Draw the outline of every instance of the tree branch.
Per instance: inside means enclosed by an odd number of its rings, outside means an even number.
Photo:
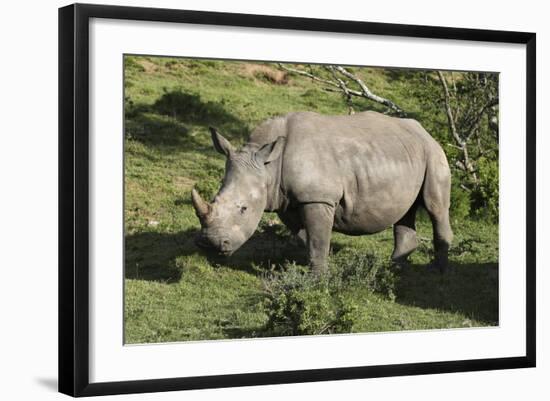
[[[333,80],[327,79],[306,71],[288,67],[279,62],[278,64],[279,68],[291,73],[307,77],[313,80],[330,86],[336,88],[346,96],[348,100],[348,105],[352,95],[353,96],[362,97],[381,104],[387,107],[392,111],[401,116],[406,116],[405,111],[388,99],[384,98],[373,93],[370,90],[362,80],[341,66],[328,65],[323,67],[332,74]],[[337,72],[356,83],[359,86],[360,90],[353,89],[341,78],[337,74]]]
[[[277,63],[278,66],[282,69],[289,72],[308,77],[315,81],[330,85],[335,87],[339,87],[339,85],[335,82],[318,77],[306,71],[296,69],[287,67],[281,63]]]
[[[441,71],[437,71],[438,76],[444,90],[444,100],[446,113],[450,129],[451,129],[451,133],[458,145],[462,148],[465,145],[457,130],[450,103],[450,95],[448,87],[446,80]]]
[[[461,137],[456,127],[455,121],[450,103],[450,95],[448,87],[446,80],[441,71],[437,71],[438,76],[444,91],[444,98],[445,108],[450,129],[452,135],[460,148],[462,152],[463,162],[456,163],[458,167],[470,173],[475,183],[479,182],[478,181],[477,175],[473,166],[470,160],[467,145],[467,140]]]
[[[352,80],[360,87],[364,97],[366,98],[382,104],[386,106],[398,114],[403,116],[407,114],[399,107],[391,101],[387,99],[374,94],[369,89],[364,83],[363,81],[356,76],[352,74],[343,67],[341,66],[333,66],[336,70],[346,77]]]
[[[467,141],[479,127],[479,126],[484,115],[488,108],[495,106],[499,104],[499,98],[495,97],[483,106],[480,109],[476,114],[469,128],[467,129],[466,140]]]
[[[337,76],[334,66],[325,66],[325,68],[329,70],[331,73],[334,79],[338,84],[345,97],[348,104],[349,110],[349,115],[354,114],[354,110],[352,105],[351,98],[352,95],[349,89],[344,81]]]

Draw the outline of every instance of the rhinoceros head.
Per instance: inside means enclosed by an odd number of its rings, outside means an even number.
[[[221,254],[228,256],[234,252],[250,238],[256,229],[259,223],[267,202],[267,187],[269,178],[266,165],[278,159],[281,155],[284,142],[284,138],[280,138],[273,142],[262,146],[253,143],[249,143],[239,150],[235,149],[227,139],[217,132],[214,128],[210,128],[212,139],[215,149],[226,157],[226,169],[220,190],[214,198],[213,202],[209,203],[202,199],[196,190],[192,190],[192,201],[197,215],[201,224],[201,231],[196,239],[196,244],[202,248],[214,250]]]

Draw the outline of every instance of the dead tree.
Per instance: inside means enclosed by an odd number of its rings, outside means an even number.
[[[278,67],[290,73],[307,77],[322,84],[327,85],[324,89],[328,91],[340,92],[344,97],[348,105],[350,114],[354,113],[352,102],[352,97],[359,97],[367,99],[383,105],[387,107],[389,113],[395,114],[402,117],[406,116],[405,111],[400,107],[390,100],[382,97],[373,93],[363,81],[357,76],[342,66],[330,65],[325,65],[321,67],[329,73],[330,78],[322,77],[321,75],[314,73],[313,69],[308,65],[309,71],[292,68],[278,62]]]
[[[451,72],[451,89],[445,75],[440,71],[436,71],[443,91],[443,101],[449,129],[454,144],[449,144],[461,151],[461,159],[456,161],[455,166],[469,175],[476,186],[479,180],[470,153],[470,146],[475,138],[478,149],[478,157],[484,154],[480,138],[480,126],[485,114],[492,116],[496,113],[494,109],[498,104],[499,100],[494,87],[487,82],[486,76],[474,73],[465,73],[462,79],[467,81],[468,86],[465,95],[469,97],[468,102],[460,102],[456,84]]]

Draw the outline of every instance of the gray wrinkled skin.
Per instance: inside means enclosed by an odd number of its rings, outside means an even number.
[[[226,170],[221,188],[212,203],[207,203],[193,190],[193,203],[202,228],[196,242],[201,247],[214,249],[225,255],[230,255],[249,239],[257,227],[264,211],[276,211],[286,226],[306,242],[313,271],[319,273],[326,269],[332,230],[351,235],[373,234],[393,225],[395,243],[392,260],[403,261],[417,246],[415,223],[416,208],[421,205],[426,208],[433,224],[435,256],[434,266],[444,271],[447,266],[448,249],[453,236],[449,221],[450,190],[451,178],[446,156],[440,146],[416,120],[390,117],[374,112],[365,112],[347,116],[326,116],[313,113],[294,113],[268,120],[256,128],[243,148],[237,151],[217,130],[211,129],[214,147],[226,157]]]

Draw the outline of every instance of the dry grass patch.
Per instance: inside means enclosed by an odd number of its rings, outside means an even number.
[[[158,71],[159,66],[156,64],[144,58],[136,58],[137,63],[143,67],[144,71],[148,74],[150,74]]]
[[[273,84],[283,85],[287,84],[289,80],[288,73],[266,65],[259,64],[243,63],[242,66],[242,71],[245,76],[253,77],[261,81],[266,81]]]

